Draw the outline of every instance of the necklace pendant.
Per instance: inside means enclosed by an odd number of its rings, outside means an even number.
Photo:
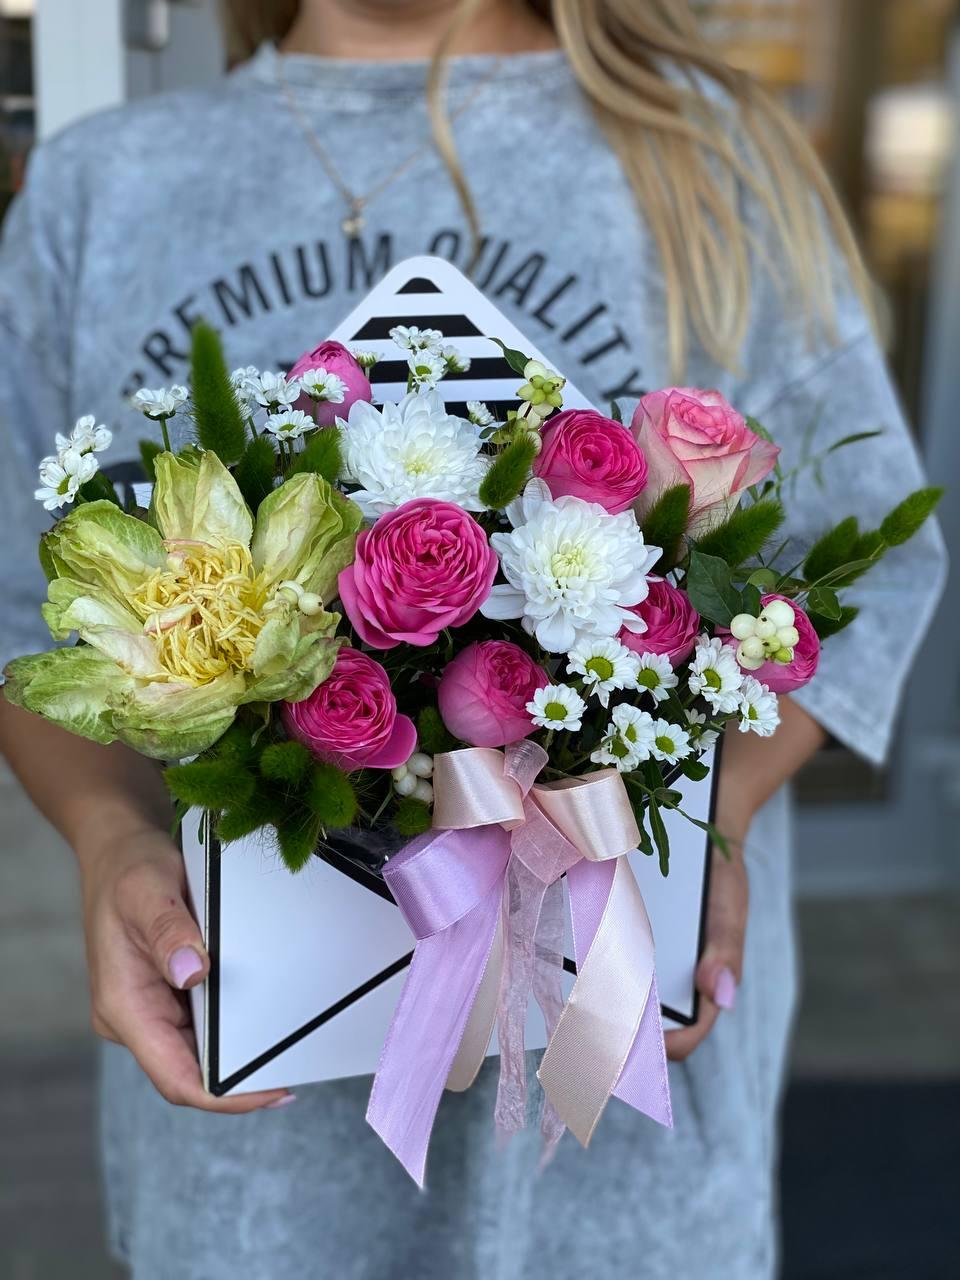
[[[365,224],[365,220],[362,213],[362,205],[356,202],[351,205],[350,213],[341,221],[341,226],[344,233],[350,240],[358,238]]]

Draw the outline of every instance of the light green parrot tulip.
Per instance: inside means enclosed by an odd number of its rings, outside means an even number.
[[[202,752],[226,732],[241,703],[304,699],[330,674],[340,642],[334,635],[340,617],[323,606],[335,596],[337,574],[352,560],[361,511],[312,472],[295,475],[263,500],[255,522],[231,474],[212,451],[158,456],[150,524],[105,501],[81,504],[44,536],[40,558],[50,583],[43,614],[56,641],[76,633],[83,644],[14,660],[7,669],[6,698],[78,734],[103,743],[119,739],[152,758],[175,759]]]

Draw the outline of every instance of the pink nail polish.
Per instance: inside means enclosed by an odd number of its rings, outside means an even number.
[[[296,1101],[297,1097],[294,1093],[289,1093],[266,1105],[263,1109],[267,1110],[278,1109],[286,1106]]]
[[[169,961],[169,972],[174,985],[179,989],[183,990],[187,982],[203,968],[203,963],[200,957],[192,947],[181,947],[174,952]]]
[[[734,975],[731,969],[724,967],[718,975],[714,990],[714,1003],[720,1008],[728,1011],[733,1009],[736,1003],[737,987]]]

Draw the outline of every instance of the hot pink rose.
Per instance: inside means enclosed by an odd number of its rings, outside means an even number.
[[[415,499],[380,517],[372,528],[359,534],[354,562],[339,575],[339,596],[350,620],[362,640],[373,648],[388,649],[402,642],[422,647],[432,644],[443,629],[467,623],[489,595],[499,562],[479,524],[461,508],[450,503],[429,499]]]
[[[387,673],[374,659],[354,649],[340,648],[331,675],[303,701],[283,704],[282,717],[288,733],[308,747],[314,755],[345,770],[368,767],[390,769],[405,763],[416,748],[416,730],[410,718],[399,714]]]
[[[684,482],[691,488],[690,533],[702,533],[723,521],[735,508],[744,489],[764,479],[774,467],[780,449],[752,432],[741,415],[716,391],[704,391],[688,388],[672,388],[644,395],[635,411],[631,428],[649,464],[649,484],[636,507],[640,520],[664,490]]]
[[[479,747],[499,747],[528,736],[534,728],[526,706],[537,690],[550,682],[547,673],[516,645],[505,641],[486,641],[469,645],[445,669],[440,680],[438,692],[439,709],[447,729],[460,740]]]
[[[542,432],[543,447],[533,464],[533,472],[547,483],[554,498],[570,495],[599,504],[614,515],[628,509],[646,486],[648,470],[643,452],[628,430],[622,425],[592,410],[567,410],[555,415]]]
[[[773,600],[784,600],[794,610],[794,625],[799,634],[799,640],[794,649],[793,659],[790,663],[765,662],[758,668],[747,673],[776,693],[789,693],[809,683],[815,674],[818,666],[820,654],[820,640],[807,615],[795,601],[781,595],[772,593],[762,596],[762,606],[766,607]],[[725,642],[736,650],[737,642],[732,636]]]
[[[318,424],[325,426],[333,425],[337,416],[346,418],[353,403],[360,401],[370,402],[372,398],[371,384],[363,370],[348,349],[339,342],[327,341],[301,356],[287,375],[291,379],[301,377],[309,370],[321,368],[341,379],[345,385],[344,401],[337,403],[326,401],[315,402],[305,394],[298,399],[296,407],[315,415]]]
[[[648,597],[630,610],[647,622],[647,631],[635,634],[623,628],[619,636],[620,642],[638,653],[652,653],[665,655],[674,667],[685,661],[694,648],[699,630],[700,618],[686,594],[665,580],[650,580]]]

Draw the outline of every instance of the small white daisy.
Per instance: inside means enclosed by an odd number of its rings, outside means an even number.
[[[251,385],[252,398],[260,405],[268,409],[285,409],[291,407],[299,397],[301,390],[299,379],[289,379],[282,373],[268,371],[260,374],[255,384]]]
[[[259,388],[260,371],[255,365],[235,368],[230,375],[230,380],[242,408],[248,408],[256,393]]]
[[[154,390],[143,388],[136,392],[132,399],[132,406],[152,420],[166,419],[174,416],[186,402],[189,394],[186,387],[175,385],[169,388],[159,388]]]
[[[55,438],[59,453],[71,448],[81,455],[103,451],[109,447],[113,437],[111,432],[105,425],[97,425],[94,415],[87,415],[79,418],[69,436],[57,433]]]
[[[80,487],[94,476],[100,467],[93,453],[83,453],[68,447],[58,455],[45,457],[41,462],[39,469],[40,486],[34,492],[35,499],[41,502],[46,510],[51,511],[73,502]]]
[[[460,353],[455,347],[449,345],[443,347],[440,353],[446,362],[448,372],[466,372],[470,369],[471,362],[470,358]]]
[[[338,375],[329,372],[322,367],[316,367],[305,372],[300,379],[302,389],[312,400],[334,403],[343,403],[346,392],[346,384]]]
[[[493,414],[485,403],[480,401],[473,400],[465,402],[469,419],[473,424],[479,427],[483,427],[491,425],[495,422],[495,418]]]
[[[740,717],[739,729],[741,733],[753,732],[762,737],[772,736],[780,722],[777,696],[752,676],[746,676],[741,686],[739,707]]]
[[[655,759],[672,764],[691,755],[694,749],[690,742],[689,734],[681,727],[662,719],[657,721],[654,727],[654,740],[650,750]]]
[[[708,721],[706,714],[698,712],[692,709],[685,709],[685,715],[691,736],[699,753],[706,752],[715,745],[720,735],[717,730],[702,728]]]
[[[365,372],[370,372],[376,365],[379,362],[380,356],[375,352],[364,350],[356,350],[351,353],[356,361]]]
[[[620,772],[631,772],[641,763],[650,758],[654,735],[654,722],[649,713],[629,704],[622,704],[615,708],[601,745],[590,755],[593,762],[616,767]]]
[[[269,415],[265,422],[265,428],[279,440],[290,440],[298,438],[306,432],[315,428],[316,424],[308,414],[301,410],[289,409],[283,412]]]
[[[636,679],[637,685],[651,694],[657,703],[667,700],[671,689],[677,686],[678,678],[667,657],[656,653],[647,652],[639,656],[638,661],[639,668]]]
[[[446,362],[442,355],[431,349],[417,349],[412,351],[408,359],[408,366],[415,385],[420,389],[433,390],[438,384],[448,370]]]
[[[443,335],[440,331],[433,329],[420,329],[416,326],[401,326],[393,327],[389,332],[389,336],[395,344],[407,350],[414,351],[439,348],[443,342]]]
[[[577,692],[569,686],[560,684],[545,686],[537,690],[532,700],[526,704],[526,709],[530,714],[534,724],[543,728],[576,731],[582,728],[582,717],[587,705]]]
[[[716,637],[710,639],[704,635],[699,639],[691,665],[688,684],[691,692],[702,697],[717,711],[732,713],[737,709],[743,676],[738,666],[733,652]]]
[[[608,706],[611,692],[618,690],[636,687],[640,661],[638,655],[612,637],[588,637],[579,640],[569,652],[567,669],[569,673],[582,676],[588,693],[596,695],[602,706]]]

